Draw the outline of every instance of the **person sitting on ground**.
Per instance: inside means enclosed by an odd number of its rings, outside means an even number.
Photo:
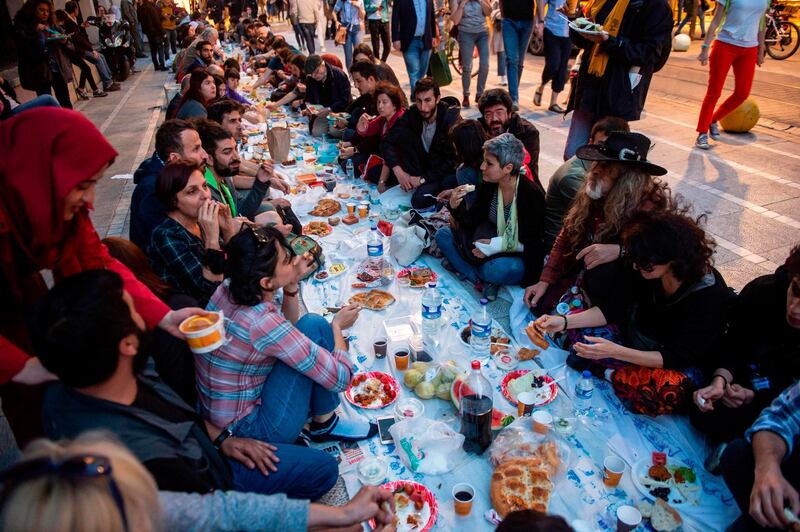
[[[191,78],[191,74],[187,74],[182,80],[180,84],[180,91],[176,93],[168,103],[165,114],[167,120],[176,118],[178,109],[183,98],[189,89]]]
[[[9,530],[37,530],[45,523],[53,523],[47,529],[124,531],[131,530],[146,532],[195,529],[256,531],[277,529],[300,530],[317,527],[349,526],[376,518],[382,532],[392,523],[394,498],[390,492],[373,486],[364,487],[344,507],[332,507],[287,498],[283,495],[264,495],[231,491],[216,491],[206,494],[159,491],[152,476],[111,431],[95,430],[83,433],[73,440],[56,442],[40,439],[27,446],[20,461],[0,473],[4,480],[4,497],[0,505],[0,527]],[[390,513],[383,508],[389,503]]]
[[[231,434],[279,444],[295,442],[301,435],[315,442],[338,441],[353,442],[372,437],[377,433],[377,426],[359,417],[344,419],[335,412],[341,401],[339,393],[346,389],[354,373],[343,332],[356,321],[361,307],[346,304],[336,315],[330,324],[319,315],[305,314],[301,319],[298,299],[299,281],[309,270],[311,263],[307,257],[295,255],[285,238],[276,228],[247,225],[226,246],[225,282],[215,292],[206,308],[212,312],[221,311],[230,321],[225,333],[232,340],[210,353],[195,355],[200,414],[212,424],[228,430]],[[274,298],[279,289],[283,295],[281,307],[276,306]],[[307,467],[314,468],[317,458],[309,455]],[[302,430],[310,416],[311,421],[308,430]]]
[[[23,103],[18,102],[16,92],[9,82],[0,75],[0,121],[7,119],[28,109],[39,107],[60,107],[58,101],[50,94],[44,94],[33,98]]]
[[[186,93],[182,98],[176,112],[176,118],[182,119],[207,118],[207,107],[216,97],[216,84],[213,76],[206,70],[197,69],[191,72],[191,76],[189,88]]]
[[[302,103],[305,96],[306,85],[305,84],[305,68],[306,56],[297,53],[289,62],[288,67],[291,77],[283,81],[273,93],[271,96],[271,101],[266,104],[267,110],[274,110],[284,105],[291,105],[295,109]]]
[[[715,350],[718,360],[709,383],[694,394],[698,410],[692,411],[692,424],[705,433],[713,444],[723,444],[743,435],[745,430],[754,422],[759,413],[773,401],[781,391],[790,386],[800,377],[800,246],[795,246],[782,266],[773,273],[754,279],[743,288],[731,310],[725,335]],[[717,456],[712,455],[711,468],[715,470]],[[724,449],[724,445],[719,445],[717,455]]]
[[[249,190],[242,197],[237,194],[233,178],[240,173],[241,160],[234,137],[216,122],[208,120],[196,123],[204,148],[208,154],[209,164],[205,170],[205,177],[211,191],[212,199],[228,206],[233,216],[242,216],[251,220],[261,211],[273,207],[263,201],[271,185],[285,192],[289,190],[288,184],[274,173],[274,161],[266,160],[258,166]],[[281,204],[287,200],[280,200]]]
[[[392,174],[390,169],[385,163],[381,155],[381,143],[391,129],[404,114],[407,106],[407,102],[403,91],[398,87],[384,81],[378,83],[374,93],[377,110],[377,116],[371,116],[363,112],[356,126],[357,139],[354,138],[355,148],[354,163],[366,181],[378,184],[378,190],[381,194],[388,188],[397,184],[397,180]],[[371,156],[376,156],[374,165],[370,160]]]
[[[487,139],[486,132],[479,120],[464,120],[454,125],[450,133],[450,137],[456,152],[457,161],[456,176],[458,185],[472,185],[476,187],[481,183],[482,179],[480,168],[483,162],[484,153],[483,146]],[[471,208],[478,193],[474,190],[467,193],[464,198],[467,208]],[[439,200],[444,201],[449,201],[454,189],[439,194]]]
[[[443,227],[437,231],[435,239],[445,257],[443,265],[476,285],[486,299],[495,300],[500,285],[526,284],[539,276],[544,256],[542,239],[544,216],[544,190],[537,184],[520,176],[524,154],[523,143],[507,132],[484,142],[483,162],[480,167],[482,178],[476,189],[476,199],[471,208],[463,201],[468,190],[466,185],[455,189],[449,199],[449,208],[458,228]],[[492,245],[492,251],[481,250],[477,244]]]
[[[353,62],[365,60],[376,66],[377,75],[378,81],[386,81],[396,86],[400,86],[398,79],[392,68],[385,62],[376,60],[372,47],[367,43],[360,43],[353,48]],[[352,74],[352,64],[350,73]]]
[[[333,112],[343,112],[352,101],[350,82],[346,73],[342,70],[325,62],[319,55],[312,55],[307,58],[305,63],[306,85],[305,103],[321,105]]]
[[[384,140],[382,151],[386,163],[391,169],[404,191],[413,191],[411,203],[414,208],[426,208],[436,204],[435,196],[443,190],[451,189],[456,185],[455,170],[455,152],[449,138],[449,133],[454,124],[461,120],[460,106],[452,106],[440,99],[440,88],[432,78],[422,78],[416,84],[413,91],[414,103],[390,131]],[[429,194],[435,197],[430,199]]]
[[[625,251],[625,261],[640,273],[603,290],[587,290],[593,306],[566,314],[541,316],[536,322],[540,329],[551,334],[568,330],[573,354],[568,355],[567,364],[578,370],[588,370],[611,381],[616,393],[632,411],[654,416],[684,411],[688,408],[694,389],[705,381],[703,376],[712,364],[708,355],[725,330],[726,312],[733,295],[720,274],[713,267],[714,242],[695,220],[680,212],[642,212],[629,219],[624,230],[622,246]],[[606,337],[594,336],[587,329],[609,325],[620,324],[620,332]],[[586,156],[586,148],[580,148],[577,153]]]
[[[142,320],[115,272],[92,270],[65,279],[37,304],[34,313],[35,349],[45,366],[61,380],[47,389],[42,414],[48,438],[73,438],[84,431],[99,429],[112,430],[151,473],[160,489],[196,493],[208,493],[214,490],[250,491],[264,494],[283,493],[292,498],[317,499],[332,487],[338,476],[338,468],[334,459],[322,451],[288,444],[275,445],[234,435],[205,421],[153,373],[145,370],[146,354],[139,348],[146,340]]]
[[[562,516],[550,515],[534,510],[518,510],[510,513],[502,520],[496,529],[496,532],[574,532],[574,528],[570,527]]]
[[[227,241],[238,231],[241,221],[232,217],[228,206],[213,200],[201,167],[186,161],[169,162],[159,173],[156,183],[156,196],[162,202],[167,216],[152,232],[151,240],[146,252],[155,273],[177,291],[193,298],[202,304],[206,303],[222,279],[222,263],[225,257],[221,250],[221,239]]]
[[[477,102],[481,115],[479,119],[484,127],[489,138],[494,137],[506,132],[510,133],[522,141],[530,159],[526,164],[533,173],[533,180],[539,180],[538,165],[540,146],[539,133],[537,129],[531,122],[520,116],[518,112],[514,111],[511,97],[507,90],[498,88],[485,91]]]
[[[586,161],[574,156],[562,164],[551,177],[548,183],[546,199],[545,247],[549,252],[562,227],[564,218],[575,197],[583,185],[585,177],[591,166],[591,161]],[[588,144],[601,144],[612,131],[630,132],[627,120],[615,117],[606,117],[594,123]]]
[[[359,92],[359,96],[347,107],[346,112],[351,116],[346,119],[340,118],[335,121],[333,126],[335,130],[340,130],[343,141],[350,142],[355,134],[356,126],[363,113],[373,116],[377,114],[377,109],[375,99],[375,89],[379,80],[374,63],[362,60],[356,60],[351,66],[350,73],[354,86]]]
[[[611,132],[602,147],[585,146],[577,157],[593,162],[583,185],[566,215],[563,226],[556,239],[538,282],[525,290],[525,301],[538,315],[550,313],[565,293],[588,282],[598,288],[615,286],[615,276],[625,271],[618,261],[622,252],[621,242],[622,232],[633,215],[641,210],[651,211],[674,209],[675,205],[668,185],[652,176],[666,175],[666,169],[646,160],[651,147],[650,139],[640,133]]]
[[[196,46],[202,41],[206,41],[211,44],[212,48],[216,47],[219,41],[219,36],[218,31],[214,28],[209,26],[203,29],[195,38],[188,47],[181,66],[180,69],[181,77],[191,71],[191,68],[200,54],[200,50]],[[178,79],[179,83],[182,79]]]
[[[149,245],[152,231],[166,216],[166,212],[155,194],[157,175],[167,163],[182,160],[189,161],[197,165],[204,165],[208,156],[202,146],[201,140],[193,124],[183,119],[167,120],[158,128],[155,138],[155,150],[152,156],[142,162],[134,173],[133,181],[135,185],[130,202],[130,240],[144,251]]]
[[[162,331],[157,330],[152,333],[152,338],[147,347],[148,354],[152,357],[156,370],[165,383],[188,404],[196,404],[197,397],[193,355],[186,342]],[[108,249],[111,256],[130,269],[133,274],[154,294],[172,309],[178,309],[198,306],[197,300],[178,292],[154,273],[144,252],[131,241],[120,237],[107,237],[101,241]]]
[[[729,445],[722,456],[722,471],[724,479],[742,513],[740,517],[728,530],[772,530],[776,529],[793,530],[792,522],[797,520],[800,513],[800,496],[796,488],[800,485],[800,470],[795,444],[800,434],[800,383],[794,383],[776,398],[769,407],[763,410],[743,438],[736,440]]]
[[[213,55],[213,45],[207,41],[200,41],[195,46],[197,53],[193,63],[187,68],[186,72],[191,72],[196,69],[203,70],[214,64]]]
[[[238,91],[238,89],[240,78],[240,72],[236,69],[230,68],[225,71],[224,77],[226,85],[226,97],[239,103],[244,106],[249,107],[255,105]]]

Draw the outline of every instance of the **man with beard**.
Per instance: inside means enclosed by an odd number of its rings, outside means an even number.
[[[197,56],[193,63],[188,67],[187,72],[190,72],[197,68],[204,69],[214,64],[213,53],[213,45],[207,41],[200,41],[196,46]]]
[[[273,161],[266,161],[260,165],[251,189],[243,198],[238,199],[232,177],[239,173],[241,161],[235,141],[232,135],[215,122],[208,120],[196,121],[203,147],[208,154],[209,164],[205,170],[205,177],[210,189],[212,199],[229,206],[233,216],[244,216],[251,220],[262,210],[262,203],[270,186],[270,182],[275,179]]]
[[[441,191],[453,188],[457,185],[455,170],[456,153],[448,135],[454,124],[461,120],[460,105],[451,106],[446,102],[440,100],[440,88],[432,78],[422,78],[414,86],[413,95],[414,103],[387,133],[381,145],[386,164],[390,167],[404,191],[414,191],[411,201],[413,208],[426,208],[436,204],[436,197]]]
[[[488,137],[493,138],[503,133],[510,133],[519,139],[523,144],[530,158],[525,164],[532,170],[534,181],[538,180],[538,163],[540,147],[539,133],[536,127],[513,110],[513,104],[510,94],[505,89],[491,89],[484,92],[478,104],[481,115],[480,121],[486,131]]]
[[[155,194],[156,178],[163,167],[170,161],[187,160],[199,165],[204,164],[207,158],[197,131],[191,122],[179,119],[172,119],[164,122],[159,128],[156,134],[154,154],[140,164],[133,177],[135,185],[130,204],[130,240],[143,250],[147,249],[152,231],[166,216],[163,206]]]

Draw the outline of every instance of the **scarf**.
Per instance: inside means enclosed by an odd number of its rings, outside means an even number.
[[[502,190],[498,185],[497,192],[497,213],[496,228],[498,236],[502,236],[501,252],[516,252],[519,242],[518,227],[517,204],[517,189],[519,182],[518,176],[515,182],[514,195],[512,201],[508,223],[505,219],[505,205]]]
[[[238,216],[238,212],[237,207],[230,190],[223,180],[218,181],[208,166],[207,165],[204,174],[205,179],[209,186],[220,193],[224,201],[229,207],[231,211],[231,216],[234,217]]]
[[[612,37],[617,37],[621,27],[622,20],[629,4],[629,0],[617,0],[615,5],[605,20],[602,28]],[[608,54],[600,50],[601,43],[595,43],[592,49],[588,73],[600,77],[604,75],[608,60]],[[607,0],[592,0],[587,9],[591,20],[595,21],[599,13],[604,6]]]

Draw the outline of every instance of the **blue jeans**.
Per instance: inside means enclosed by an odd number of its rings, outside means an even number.
[[[360,30],[357,25],[354,27],[357,29],[348,29],[344,45],[345,63],[346,68],[349,72],[350,67],[352,63],[353,52],[353,48],[360,43]]]
[[[503,19],[502,24],[502,32],[507,66],[508,86],[510,95],[514,103],[518,103],[519,99],[519,85],[524,65],[524,61],[528,45],[531,37],[533,25],[533,21],[522,21]]]
[[[570,127],[563,156],[565,161],[574,156],[577,149],[582,146],[588,143],[593,125],[595,120],[593,113],[583,110],[575,109],[572,114]]]
[[[417,81],[426,75],[431,54],[431,49],[424,49],[422,37],[415,37],[409,44],[408,49],[403,52],[404,60],[408,75],[412,94]]]
[[[84,53],[84,59],[90,63],[94,64],[102,81],[104,88],[108,88],[113,82],[112,76],[106,60],[103,54],[98,53],[96,58],[93,53],[94,52],[88,51]]]
[[[497,52],[497,76],[506,76],[507,67],[506,62],[506,55],[504,51],[502,52]]]
[[[338,467],[334,459],[325,452],[291,444],[296,441],[308,417],[333,412],[340,403],[339,394],[327,390],[306,376],[282,362],[277,361],[262,388],[260,405],[235,425],[233,431],[237,436],[253,438],[274,444],[278,447],[277,455],[280,459],[277,472],[265,477],[257,470],[251,471],[244,467],[234,468],[234,480],[237,488],[262,493],[285,493],[292,498],[316,499],[331,488],[338,477]],[[313,342],[330,351],[334,349],[334,339],[331,327],[320,315],[307,314],[297,322],[296,327]]]
[[[477,45],[479,54],[479,71],[476,92],[476,100],[479,99],[484,90],[489,70],[489,39],[488,32],[476,33],[470,33],[461,31],[458,35],[459,50],[462,69],[461,80],[462,78],[462,92],[463,96],[468,96],[470,92],[473,56],[473,50]]]
[[[473,265],[462,257],[455,243],[454,235],[450,227],[443,227],[436,232],[435,239],[441,251],[457,271],[470,281],[474,283],[480,280],[490,284],[503,285],[518,285],[523,279],[525,268],[523,260],[518,257],[499,257],[495,259],[490,259],[477,266]]]
[[[12,114],[16,115],[26,110],[39,107],[60,107],[58,100],[50,94],[44,94],[36,97],[16,107],[12,110]]]

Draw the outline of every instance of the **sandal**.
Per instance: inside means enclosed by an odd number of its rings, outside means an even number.
[[[545,87],[539,87],[535,92],[533,100],[534,105],[537,106],[541,106],[541,102],[543,94],[544,88]]]
[[[561,114],[563,114],[567,111],[557,103],[551,105],[548,109],[549,111]]]

